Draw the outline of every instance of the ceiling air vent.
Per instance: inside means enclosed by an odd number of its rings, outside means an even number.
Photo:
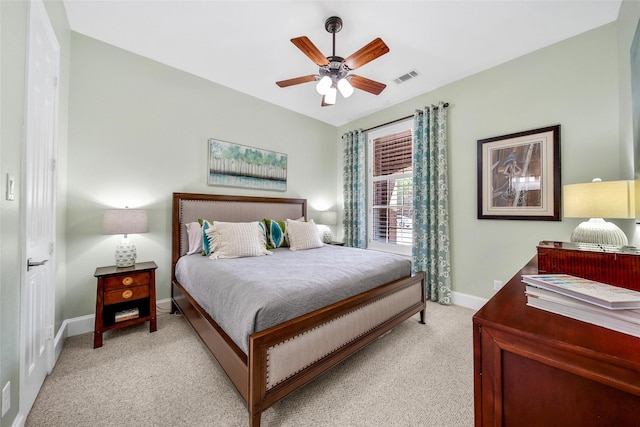
[[[419,76],[419,73],[415,70],[413,70],[399,77],[394,79],[395,83],[400,84],[404,83],[409,80],[418,76]]]

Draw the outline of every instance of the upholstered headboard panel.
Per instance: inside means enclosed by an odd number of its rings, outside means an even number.
[[[178,258],[187,252],[188,242],[185,224],[202,219],[213,221],[242,222],[257,221],[267,218],[279,220],[290,219],[306,218],[307,210],[306,199],[274,198],[186,193],[173,193],[172,265],[174,265]]]

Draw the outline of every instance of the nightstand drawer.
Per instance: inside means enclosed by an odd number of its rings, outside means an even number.
[[[104,304],[106,305],[124,302],[149,297],[149,286],[136,286],[130,288],[114,290],[110,291],[104,293]]]
[[[133,272],[130,274],[120,274],[116,276],[110,277],[105,278],[104,285],[104,292],[108,291],[143,285],[148,285],[150,281],[150,275],[148,272],[144,272],[138,273]]]

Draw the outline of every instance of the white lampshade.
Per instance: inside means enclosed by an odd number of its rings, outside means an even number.
[[[332,79],[328,76],[324,75],[326,76],[322,77],[316,86],[316,91],[321,95],[326,95],[332,84]]]
[[[611,181],[605,182],[595,179],[592,183],[587,183],[567,185],[563,186],[564,198],[564,217],[589,218],[591,219],[582,223],[573,231],[571,238],[571,242],[592,243],[619,246],[628,246],[628,239],[622,230],[614,224],[606,221],[602,218],[636,218],[635,181]]]
[[[116,234],[123,234],[123,239],[116,248],[115,259],[117,267],[126,267],[134,265],[136,260],[137,255],[135,246],[127,236],[129,234],[136,234],[148,232],[148,228],[147,215],[145,210],[137,209],[110,209],[105,211],[103,222],[103,234],[111,235]]]
[[[353,94],[354,90],[353,86],[350,83],[346,78],[343,78],[338,81],[337,86],[338,89],[343,97],[346,98],[350,97]]]
[[[324,211],[320,213],[319,218],[319,222],[320,224],[331,225],[336,225],[337,223],[337,212],[335,211]]]

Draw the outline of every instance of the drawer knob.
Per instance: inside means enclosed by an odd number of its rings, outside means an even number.
[[[124,278],[123,277],[122,283],[123,285],[128,286],[132,284],[133,282],[133,278],[129,276],[128,276]]]
[[[126,299],[131,298],[133,294],[133,291],[129,290],[124,290],[122,294],[122,297]]]

